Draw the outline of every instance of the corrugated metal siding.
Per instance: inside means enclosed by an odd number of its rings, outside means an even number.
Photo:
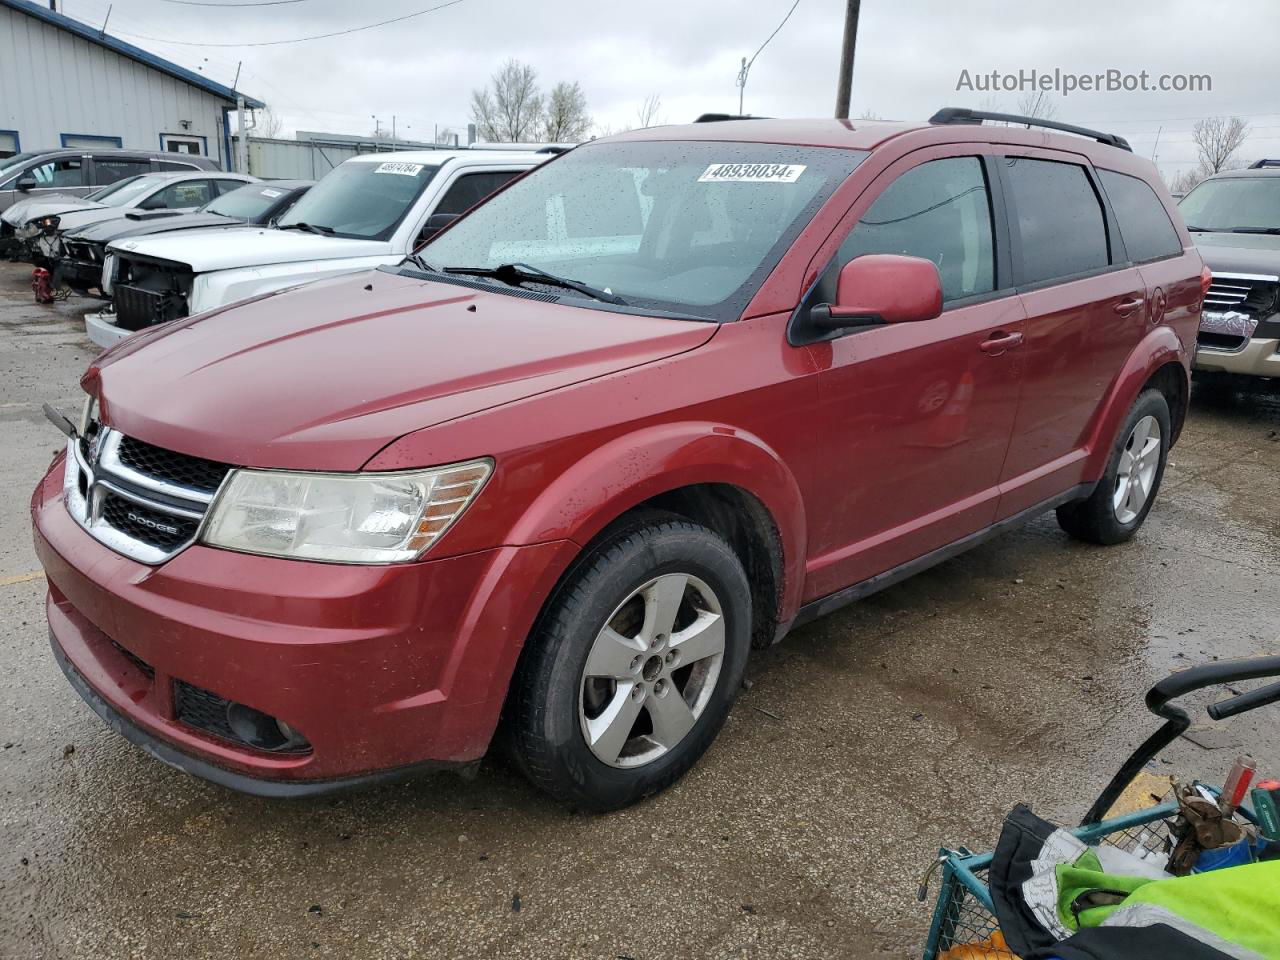
[[[222,100],[163,73],[18,12],[0,6],[0,129],[18,130],[25,151],[60,147],[62,134],[121,137],[123,147],[159,151],[161,133],[205,137],[209,156],[222,161]],[[182,120],[190,121],[189,129],[182,129]]]

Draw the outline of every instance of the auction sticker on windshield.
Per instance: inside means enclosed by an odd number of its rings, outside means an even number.
[[[709,165],[699,178],[697,182],[762,182],[795,183],[807,165],[759,163],[718,163]]]
[[[410,176],[417,176],[423,168],[422,164],[388,161],[380,164],[375,169],[374,173],[403,175]]]

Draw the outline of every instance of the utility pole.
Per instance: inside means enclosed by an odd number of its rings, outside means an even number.
[[[393,142],[396,140],[396,117],[394,114],[392,117],[392,123],[391,138]]]
[[[847,7],[841,59],[838,81],[835,114],[837,119],[848,119],[850,110],[851,92],[860,4],[861,0],[847,0]]]
[[[248,173],[248,156],[247,133],[245,123],[246,106],[243,95],[237,95],[237,123],[238,127],[237,140],[237,150],[236,171],[242,173]]]

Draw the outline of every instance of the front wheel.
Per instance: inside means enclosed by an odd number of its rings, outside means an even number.
[[[670,785],[695,763],[719,732],[741,683],[750,645],[751,598],[746,573],[728,544],[708,528],[679,518],[661,518],[623,529],[594,548],[568,576],[530,640],[513,683],[509,720],[517,763],[533,783],[569,804],[598,811],[620,808]]]
[[[1159,391],[1150,388],[1138,396],[1118,434],[1117,441],[1104,473],[1092,495],[1085,500],[1060,506],[1057,511],[1058,524],[1074,538],[1102,545],[1116,544],[1129,540],[1141,526],[1154,503],[1163,476],[1172,435],[1171,420],[1167,401]]]

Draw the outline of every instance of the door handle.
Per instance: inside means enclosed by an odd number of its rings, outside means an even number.
[[[1114,305],[1113,309],[1115,313],[1121,316],[1128,316],[1145,304],[1145,298],[1139,297],[1121,301]]]
[[[1023,334],[1019,332],[1009,332],[999,331],[979,345],[979,349],[991,356],[1000,356],[1008,350],[1019,346],[1023,341]]]

